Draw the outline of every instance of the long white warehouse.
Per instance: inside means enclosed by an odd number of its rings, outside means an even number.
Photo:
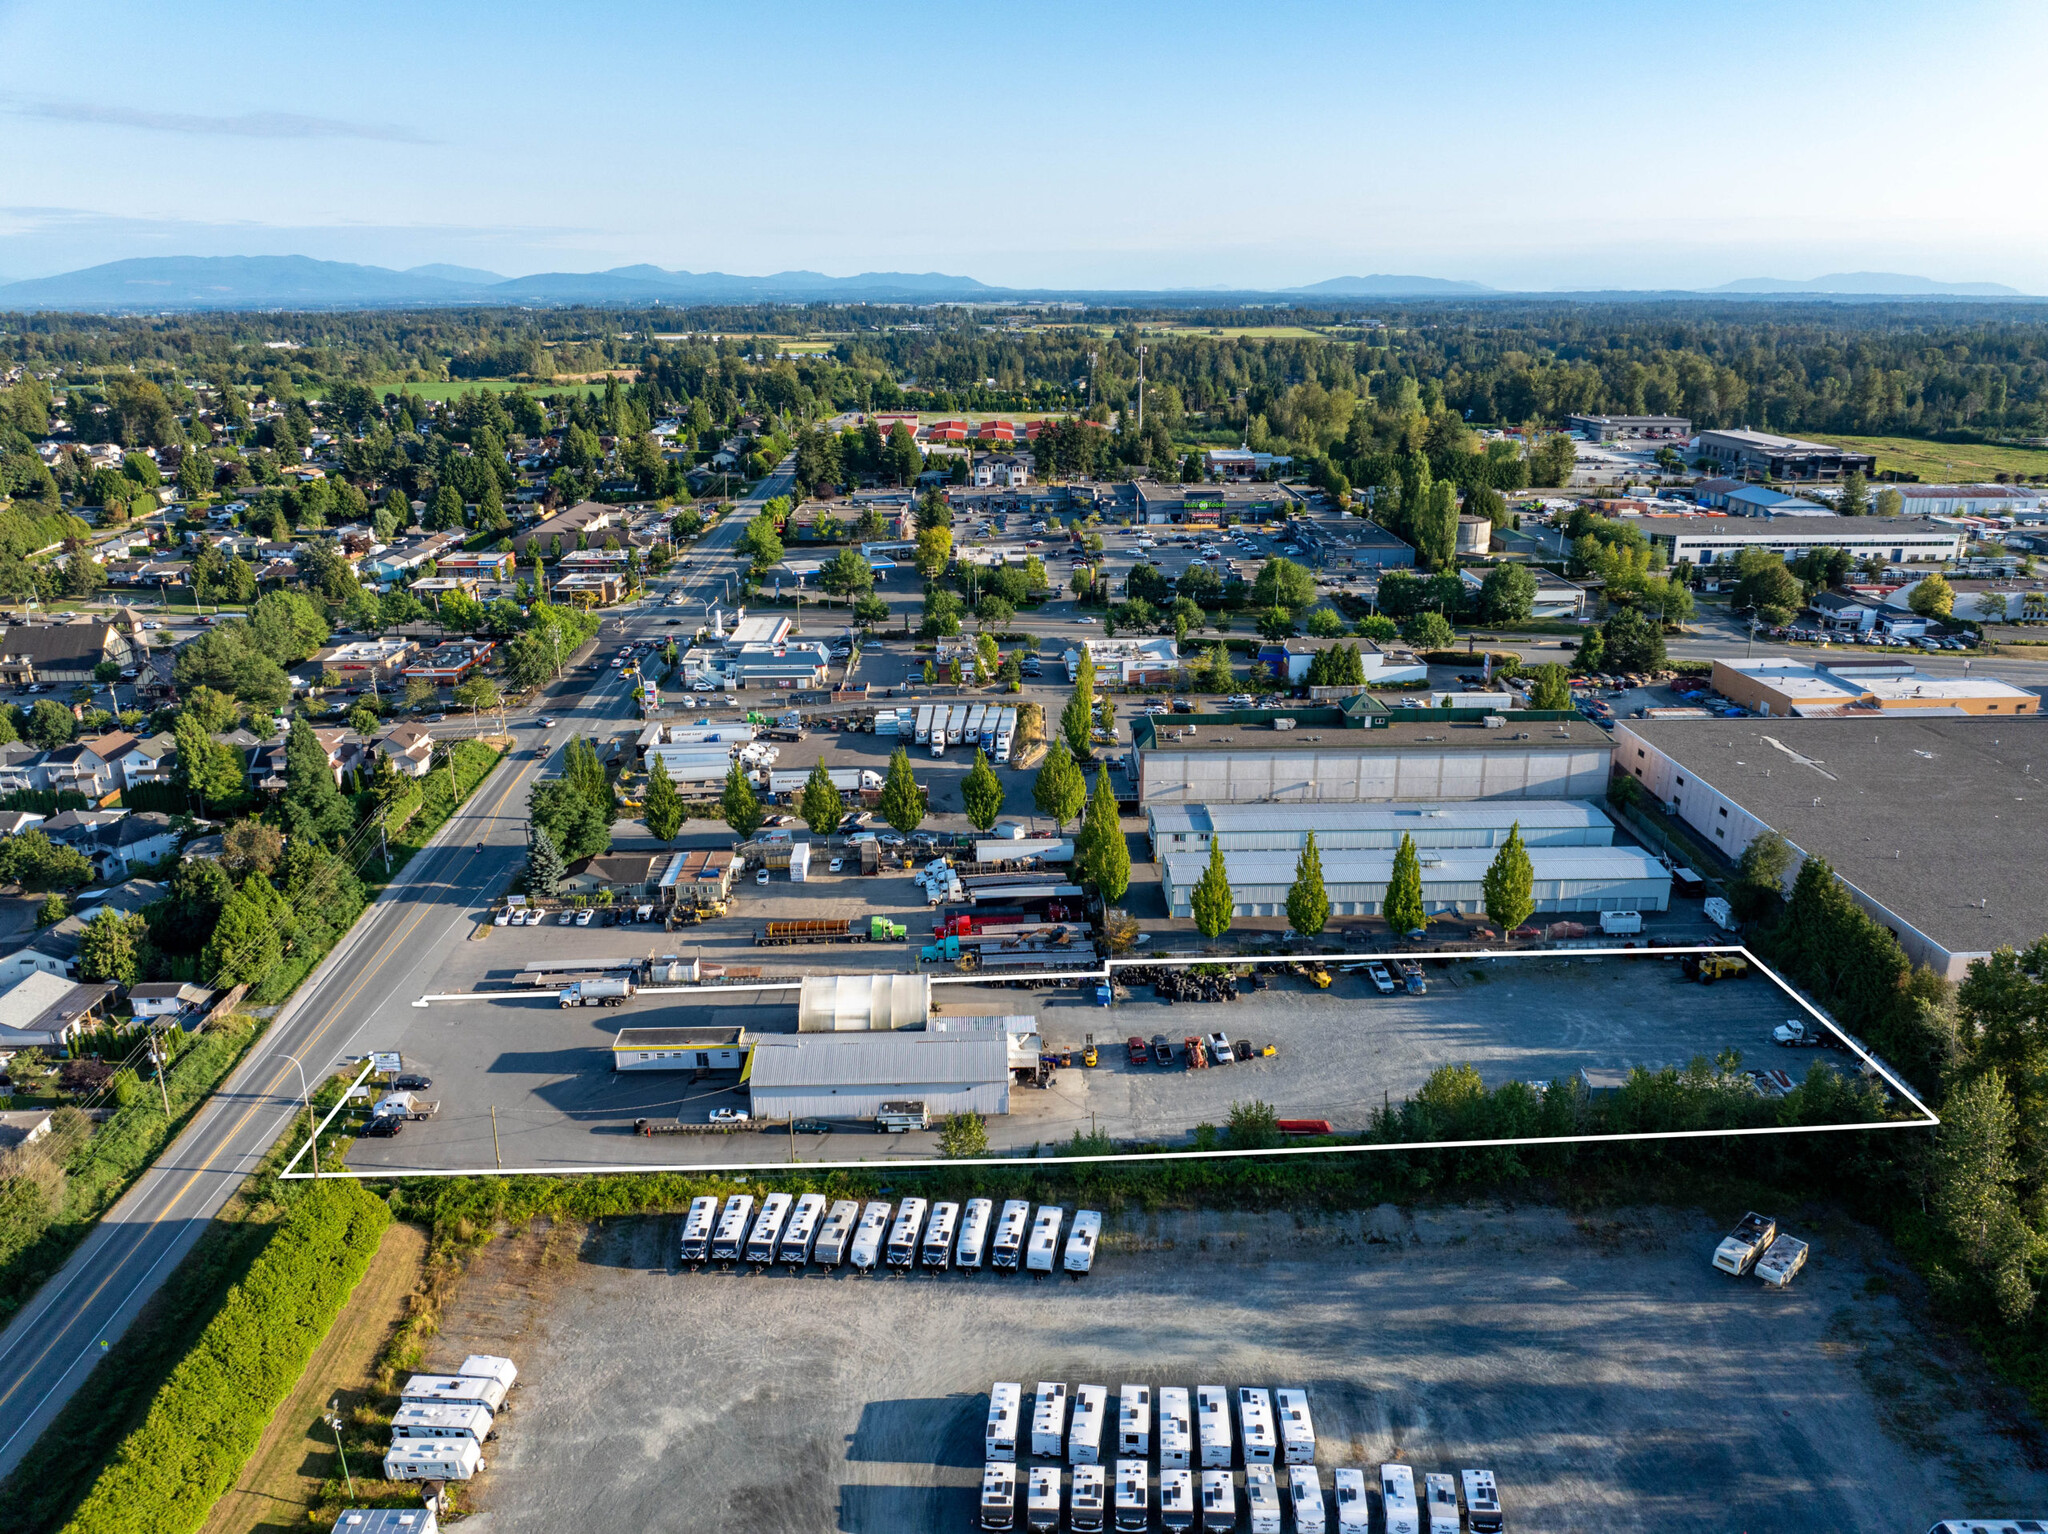
[[[1007,1114],[1010,1084],[1007,1038],[997,1033],[856,1032],[765,1035],[754,1044],[744,1078],[756,1117],[875,1117],[885,1100],[923,1100],[932,1123],[951,1113]]]
[[[1662,911],[1669,907],[1671,873],[1655,858],[1634,848],[1600,847],[1530,848],[1535,912],[1544,914],[1622,910]],[[1297,853],[1283,851],[1225,852],[1224,859],[1233,894],[1234,916],[1285,916],[1287,893],[1294,879]],[[1378,915],[1392,874],[1393,852],[1341,850],[1322,854],[1322,869],[1333,915]],[[1484,910],[1483,880],[1493,856],[1485,851],[1422,852],[1420,868],[1425,909],[1431,913],[1478,913]],[[1191,895],[1207,867],[1207,854],[1185,853],[1162,858],[1163,885],[1173,917],[1192,918]]]
[[[1419,849],[1494,849],[1506,840],[1510,827],[1517,824],[1528,847],[1612,846],[1615,826],[1596,803],[1572,800],[1482,800],[1437,804],[1159,804],[1148,807],[1147,820],[1155,855],[1206,854],[1213,840],[1226,851],[1298,851],[1313,830],[1320,850],[1395,850],[1406,833]]]

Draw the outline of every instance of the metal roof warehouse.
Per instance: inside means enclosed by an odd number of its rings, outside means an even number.
[[[1519,825],[1526,846],[1607,846],[1613,843],[1615,825],[1595,803],[1575,800],[1487,800],[1442,804],[1222,804],[1156,805],[1148,811],[1149,832],[1156,855],[1206,853],[1213,838],[1228,851],[1298,851],[1313,830],[1320,850],[1394,850],[1405,833],[1420,848],[1492,849],[1504,842],[1511,826]]]
[[[765,1036],[754,1044],[746,1077],[756,1117],[874,1118],[885,1100],[923,1100],[933,1122],[950,1113],[1007,1114],[1009,1107],[1008,1047],[1002,1034],[988,1033],[853,1032]]]

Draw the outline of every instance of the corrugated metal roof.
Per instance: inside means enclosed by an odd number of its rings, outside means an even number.
[[[924,1025],[930,1013],[930,976],[918,974],[872,974],[804,977],[800,986],[798,1027],[800,1032],[890,1031]]]
[[[1517,821],[1526,829],[1612,826],[1598,807],[1581,800],[1514,800],[1446,803],[1207,803],[1153,806],[1149,812],[1154,834],[1177,835],[1263,831],[1417,831],[1426,827],[1502,829]]]
[[[822,1086],[884,1086],[924,1084],[968,1084],[1005,1080],[1008,1066],[1006,1039],[994,1033],[869,1032],[863,1033],[777,1035],[759,1040],[752,1051],[750,1082],[756,1088],[804,1088]]]
[[[706,1027],[656,1028],[628,1028],[620,1030],[615,1039],[614,1050],[642,1050],[668,1048],[707,1048],[735,1046],[741,1041],[742,1029],[737,1026],[711,1026]]]
[[[1669,878],[1669,873],[1657,859],[1637,849],[1614,847],[1528,848],[1535,881],[1625,881]],[[1338,850],[1321,854],[1325,886],[1386,884],[1392,876],[1394,852]],[[1224,859],[1228,877],[1234,886],[1292,885],[1299,854],[1292,852],[1226,852]],[[1419,854],[1423,883],[1481,881],[1495,856],[1491,850],[1424,851]],[[1206,868],[1207,854],[1172,854],[1166,859],[1169,884],[1178,889],[1193,888]]]

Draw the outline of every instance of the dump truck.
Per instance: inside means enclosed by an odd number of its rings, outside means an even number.
[[[902,941],[907,935],[907,927],[879,915],[865,920],[859,918],[771,921],[756,934],[757,946],[778,946],[809,943]]]
[[[606,975],[579,979],[572,982],[559,993],[558,1003],[561,1008],[576,1006],[595,1006],[618,1007],[635,993],[633,981],[623,977]]]

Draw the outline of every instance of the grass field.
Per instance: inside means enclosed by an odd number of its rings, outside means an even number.
[[[1894,469],[1916,474],[1925,483],[1989,481],[1998,473],[2029,476],[2048,475],[2048,449],[1939,442],[1897,437],[1855,437],[1815,434],[1812,439],[1826,444],[1876,454],[1878,470]]]
[[[1243,326],[1207,327],[1174,325],[1170,326],[1146,327],[1146,333],[1191,335],[1235,339],[1327,339],[1323,331],[1297,325]]]

